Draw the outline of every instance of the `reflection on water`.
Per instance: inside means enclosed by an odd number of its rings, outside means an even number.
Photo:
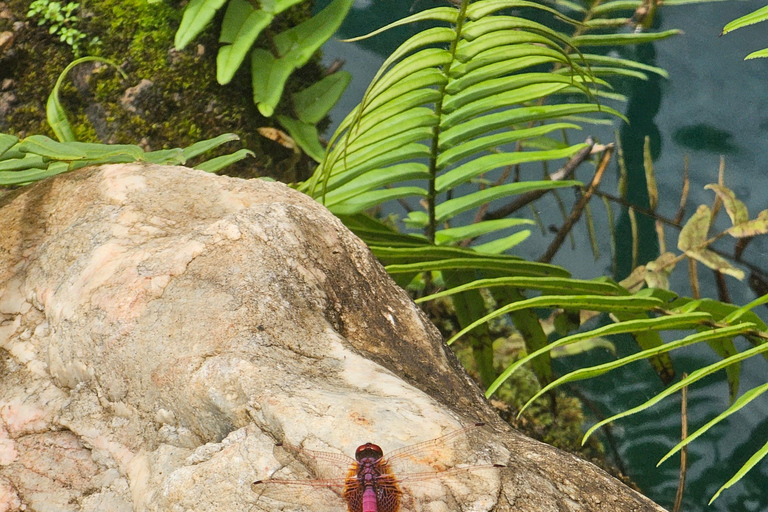
[[[647,206],[643,161],[643,139],[650,136],[662,215],[673,217],[679,201],[684,155],[690,156],[691,186],[688,215],[700,204],[712,204],[713,195],[702,187],[716,181],[720,153],[726,155],[726,182],[748,206],[751,216],[768,207],[768,153],[765,142],[768,113],[768,59],[743,62],[743,56],[755,49],[757,40],[768,47],[764,25],[749,27],[720,38],[719,33],[726,22],[761,7],[761,0],[733,3],[715,3],[664,8],[660,29],[681,28],[686,34],[638,49],[635,59],[665,68],[669,73],[669,81],[649,73],[649,80],[625,82],[621,91],[630,101],[622,108],[632,124],[619,127],[628,171],[630,198],[639,206]],[[760,398],[690,445],[687,485],[683,510],[744,511],[768,511],[768,463],[764,461],[707,508],[709,499],[768,438],[768,397]],[[656,405],[642,414],[621,420],[613,426],[621,457],[630,474],[645,493],[665,507],[671,507],[677,486],[679,457],[674,457],[656,469],[656,462],[680,439],[679,396]],[[324,49],[326,64],[337,58],[347,59],[345,68],[353,74],[353,83],[332,116],[336,124],[361,99],[364,89],[384,58],[404,40],[422,29],[424,25],[404,27],[353,45],[332,40]],[[601,407],[606,416],[639,404],[664,388],[648,364],[640,362],[584,383],[582,392]],[[554,262],[566,266],[578,277],[628,274],[630,246],[626,213],[620,219],[619,260],[614,270],[606,245],[608,237],[600,235],[602,257],[594,261],[587,242],[572,250],[565,246]],[[361,35],[413,12],[439,5],[430,0],[368,0],[357,3],[341,30],[338,39]],[[689,389],[689,434],[728,407],[728,390],[722,371]],[[719,359],[705,345],[674,356],[677,373],[689,372]],[[741,392],[764,383],[768,365],[762,358],[743,362]],[[640,261],[656,257],[658,245],[652,223],[640,217]],[[743,260],[765,268],[768,240],[756,238],[743,254]],[[531,238],[516,254],[532,259],[538,258],[552,235]],[[558,361],[560,374],[579,364],[596,364],[615,357],[595,350],[584,360]],[[749,287],[729,280],[729,291],[733,301],[743,305],[756,297]],[[717,291],[708,271],[699,271],[703,296],[717,297]],[[684,265],[671,276],[672,288],[689,294]],[[627,338],[616,340],[620,357],[636,349],[633,340]],[[611,139],[613,131],[589,127],[584,130],[604,141]],[[615,192],[616,177],[606,176],[602,185],[606,191]],[[596,217],[598,231],[607,229],[604,218]],[[586,232],[579,226],[575,235],[582,238]],[[766,309],[756,310],[766,320]],[[741,351],[747,344],[739,340],[737,344]]]
[[[735,152],[738,147],[731,142],[732,134],[728,132],[705,123],[698,123],[696,124],[684,126],[676,130],[673,135],[673,140],[679,145],[692,150],[702,151],[706,151],[718,154],[726,154]]]

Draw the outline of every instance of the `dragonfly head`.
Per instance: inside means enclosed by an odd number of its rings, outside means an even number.
[[[357,448],[355,454],[355,458],[359,463],[364,459],[369,459],[378,460],[383,456],[383,452],[381,448],[377,445],[369,442],[362,445]]]

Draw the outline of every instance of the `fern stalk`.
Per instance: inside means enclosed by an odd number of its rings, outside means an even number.
[[[427,207],[429,219],[425,234],[430,243],[434,243],[435,239],[436,225],[435,206],[436,208],[436,180],[438,172],[437,160],[439,153],[440,124],[438,123],[434,128],[430,145],[431,149],[431,153],[428,164],[430,179],[428,184]],[[443,72],[446,77],[449,76],[450,70],[455,58],[457,45],[461,37],[461,33],[466,17],[466,12],[471,0],[462,0],[455,28],[456,36],[452,42],[450,48],[451,60],[443,66]],[[438,86],[440,97],[435,106],[435,112],[437,119],[442,119],[443,103],[446,97],[446,90],[447,82]]]

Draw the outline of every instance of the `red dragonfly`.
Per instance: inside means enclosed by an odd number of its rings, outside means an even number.
[[[318,472],[329,471],[332,477],[321,479],[286,479],[272,478],[253,482],[252,490],[259,495],[258,503],[268,510],[267,502],[274,502],[276,508],[282,508],[287,503],[292,503],[301,511],[311,502],[311,511],[331,511],[342,512],[345,505],[348,512],[384,512],[413,511],[416,494],[423,494],[424,489],[434,489],[436,485],[444,493],[441,485],[456,479],[469,478],[475,474],[496,470],[505,466],[498,464],[478,464],[466,466],[455,466],[456,445],[462,441],[469,443],[470,434],[477,432],[483,424],[479,423],[452,431],[435,439],[394,450],[385,458],[382,450],[378,445],[368,442],[356,448],[354,459],[339,453],[318,452],[288,445],[280,445],[299,458],[318,468]],[[331,489],[333,493],[310,495]],[[432,471],[423,471],[425,465],[431,466]]]

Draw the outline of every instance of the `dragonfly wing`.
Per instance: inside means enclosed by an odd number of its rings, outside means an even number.
[[[277,510],[288,512],[344,512],[347,508],[342,496],[344,485],[344,479],[311,479],[301,480],[279,479],[269,479],[252,483],[251,488],[256,497],[254,510],[272,511]]]
[[[287,443],[284,443],[280,445],[285,450],[290,453],[321,477],[336,478],[344,478],[352,467],[356,465],[356,461],[352,458],[341,453],[326,452],[307,449]]]
[[[481,444],[477,437],[482,431],[482,424],[473,424],[451,431],[440,437],[394,450],[387,455],[386,462],[396,475],[421,472],[430,467],[439,472],[450,468],[461,462],[468,462],[465,457]]]
[[[495,504],[499,483],[500,471],[504,467],[490,464],[461,467],[455,467],[448,470],[436,472],[432,471],[400,475],[399,482],[400,487],[403,492],[402,512],[418,512],[432,508],[426,504],[433,502],[442,502],[446,504],[448,510],[489,510]]]

